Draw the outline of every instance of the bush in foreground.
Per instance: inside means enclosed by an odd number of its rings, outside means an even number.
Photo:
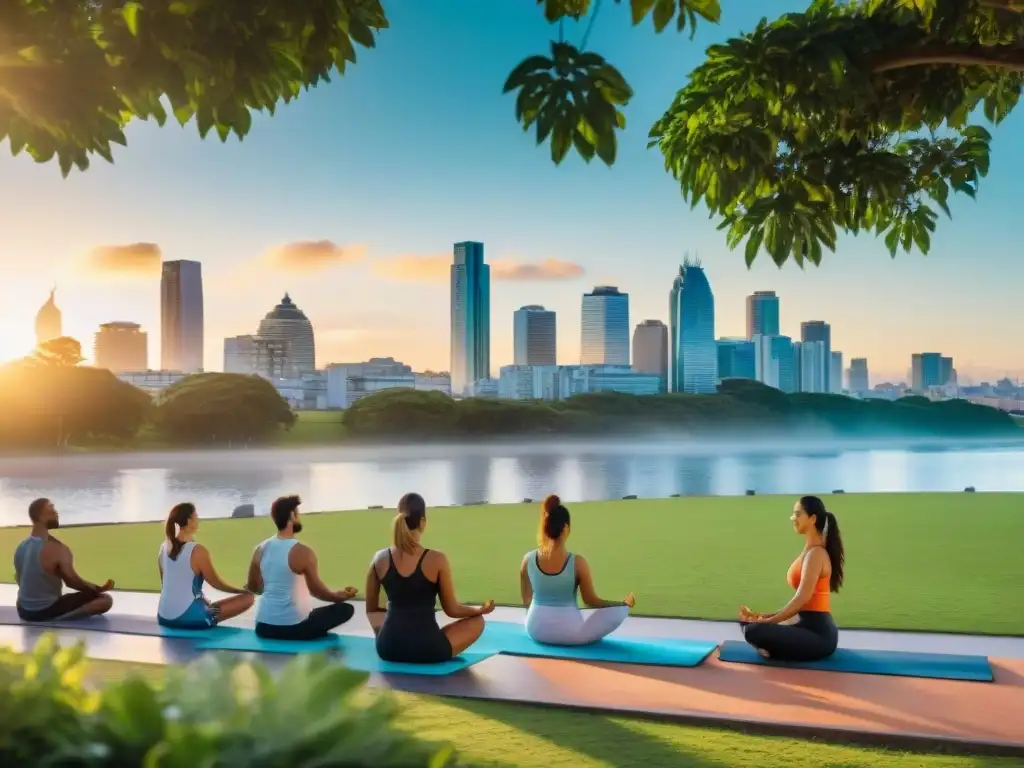
[[[4,648],[0,655],[0,765],[87,768],[105,766],[148,766],[166,768],[224,768],[247,765],[251,768],[441,768],[454,764],[452,748],[426,742],[396,728],[397,705],[387,696],[363,694],[366,675],[348,670],[320,655],[302,654],[275,678],[262,666],[219,655],[207,656],[183,668],[170,668],[158,684],[135,675],[92,692],[85,685],[85,663],[83,647],[61,648],[53,636],[45,636],[27,657]]]

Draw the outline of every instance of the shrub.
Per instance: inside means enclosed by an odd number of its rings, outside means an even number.
[[[242,766],[253,768],[440,768],[453,764],[453,750],[448,746],[426,742],[396,728],[398,709],[392,698],[365,691],[365,674],[352,672],[320,655],[302,654],[275,677],[262,665],[219,654],[208,655],[183,668],[169,668],[159,683],[134,675],[90,693],[85,686],[83,648],[62,649],[52,636],[45,637],[27,657],[4,651],[0,661],[0,681],[6,694],[0,699],[0,764],[88,768],[104,766],[157,766],[164,768],[224,768]]]

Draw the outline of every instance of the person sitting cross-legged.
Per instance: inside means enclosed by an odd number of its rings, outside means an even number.
[[[60,527],[59,514],[52,501],[46,498],[40,498],[30,503],[28,511],[32,527],[30,535],[18,545],[13,556],[18,590],[16,606],[19,617],[26,622],[46,622],[61,619],[79,619],[103,614],[111,609],[113,602],[109,592],[115,584],[111,579],[100,586],[87,581],[76,573],[71,549],[52,535],[52,531]],[[73,591],[64,593],[64,585]]]

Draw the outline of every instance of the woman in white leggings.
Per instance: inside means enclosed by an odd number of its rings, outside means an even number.
[[[623,623],[635,601],[632,592],[621,602],[606,601],[597,596],[588,564],[584,558],[566,550],[566,541],[570,533],[570,515],[557,496],[553,495],[544,500],[538,549],[527,554],[521,565],[521,590],[524,604],[527,608],[526,631],[535,642],[551,645],[574,646],[595,643],[618,628]],[[579,607],[577,599],[578,592],[587,608],[595,609],[586,617]]]

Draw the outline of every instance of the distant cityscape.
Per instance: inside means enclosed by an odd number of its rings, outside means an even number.
[[[646,318],[630,329],[629,294],[614,286],[597,286],[582,295],[580,362],[571,366],[557,363],[557,312],[534,303],[513,312],[513,362],[494,373],[491,364],[491,280],[482,242],[462,242],[454,244],[450,288],[450,371],[418,371],[390,357],[316,367],[315,329],[306,315],[288,294],[257,323],[254,333],[223,340],[223,372],[260,376],[269,380],[294,409],[343,410],[362,397],[385,389],[404,387],[462,397],[491,397],[520,400],[558,400],[585,393],[620,392],[643,396],[664,393],[712,394],[724,379],[752,379],[788,393],[842,393],[853,397],[895,399],[911,392],[935,399],[962,398],[1010,411],[1021,411],[1022,388],[1010,379],[968,387],[959,387],[953,359],[938,352],[911,353],[908,382],[872,382],[867,358],[855,356],[844,369],[844,352],[832,349],[830,323],[820,319],[801,321],[799,340],[781,333],[779,296],[772,290],[757,291],[746,297],[746,335],[741,337],[716,337],[714,292],[701,262],[686,258],[668,288],[668,322]],[[204,368],[204,303],[202,265],[197,261],[164,261],[161,276],[161,369],[148,369],[148,335],[138,323],[115,321],[101,324],[93,340],[93,363],[142,388],[155,393]],[[53,291],[36,316],[36,340],[40,344],[62,335],[63,318]]]

